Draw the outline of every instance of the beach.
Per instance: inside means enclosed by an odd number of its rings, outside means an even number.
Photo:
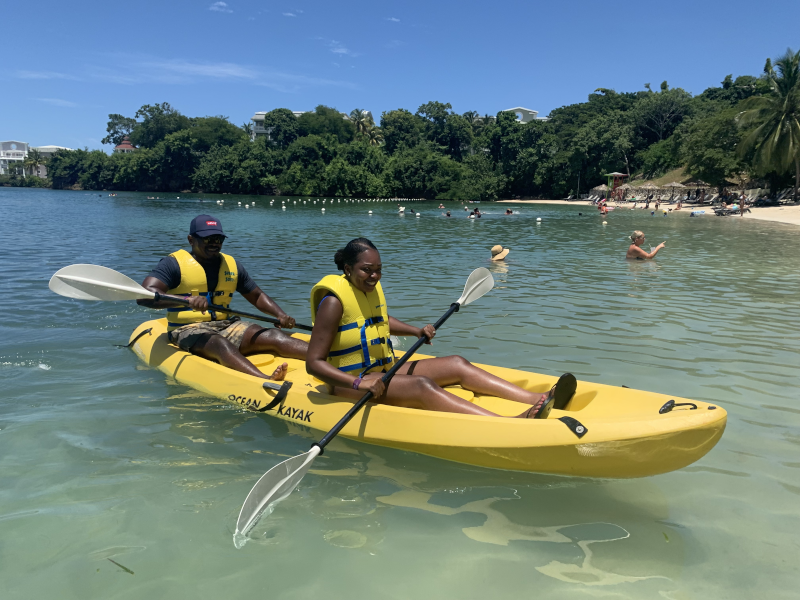
[[[751,207],[751,212],[745,214],[744,219],[776,222],[800,227],[800,204],[774,207]],[[593,206],[592,202],[581,200],[577,201],[557,200],[499,200],[498,203],[532,204]],[[681,212],[690,212],[694,210],[704,210],[713,214],[713,209],[709,206],[697,206],[685,204]],[[609,207],[622,208],[632,208],[632,205],[619,205],[612,203]],[[730,218],[742,218],[738,215],[734,215]]]

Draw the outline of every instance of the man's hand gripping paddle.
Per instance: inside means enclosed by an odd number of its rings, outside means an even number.
[[[95,301],[115,301],[144,299],[157,301],[163,300],[189,306],[189,301],[182,297],[160,294],[146,289],[125,275],[106,267],[89,264],[76,264],[62,268],[53,275],[49,283],[49,288],[59,295],[71,298]],[[232,315],[236,315],[280,325],[280,321],[274,318],[209,304],[208,310]],[[311,331],[312,327],[295,323],[295,328]]]
[[[243,547],[247,539],[247,535],[257,523],[264,513],[270,514],[278,502],[289,496],[302,479],[317,456],[322,453],[324,448],[372,397],[372,392],[367,392],[322,439],[307,452],[279,463],[264,474],[253,487],[245,500],[239,515],[234,536],[234,545],[238,548]],[[467,281],[462,295],[434,325],[436,330],[455,312],[486,294],[493,288],[494,281],[490,272],[485,268],[479,268],[472,272]],[[401,357],[381,379],[386,386],[397,371],[429,339],[424,335]]]

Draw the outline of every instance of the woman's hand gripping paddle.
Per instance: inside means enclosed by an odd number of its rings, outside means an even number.
[[[59,295],[76,299],[98,301],[113,301],[147,299],[156,301],[163,300],[189,306],[189,301],[184,298],[149,291],[125,275],[106,267],[89,264],[77,264],[62,268],[53,275],[49,283],[49,288]],[[280,325],[280,320],[262,315],[239,311],[217,305],[209,304],[207,309],[231,315],[236,315]],[[311,331],[312,327],[295,323],[295,328]]]
[[[280,463],[272,468],[261,477],[249,493],[241,509],[234,535],[234,545],[239,549],[246,543],[247,535],[264,513],[270,514],[278,502],[289,496],[304,476],[317,456],[322,453],[324,448],[368,401],[372,398],[372,392],[367,392],[326,435],[307,452]],[[494,281],[490,272],[485,268],[479,268],[472,272],[467,281],[462,295],[434,325],[437,330],[450,316],[460,308],[480,298],[493,288]],[[397,371],[429,339],[424,335],[401,357],[381,379],[386,386]]]

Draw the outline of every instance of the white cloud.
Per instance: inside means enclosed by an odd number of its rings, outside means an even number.
[[[399,23],[400,21],[400,19],[394,17],[390,17],[385,19],[388,21]]]
[[[228,13],[234,12],[228,6],[227,2],[218,1],[210,5],[209,9],[210,11]]]
[[[61,99],[53,98],[36,98],[37,101],[43,102],[54,106],[63,107],[73,108],[79,105],[75,103]]]
[[[355,85],[349,81],[324,79],[282,71],[263,66],[225,62],[205,62],[182,59],[169,59],[137,54],[111,53],[104,64],[81,65],[82,80],[124,85],[141,85],[152,84],[183,85],[204,82],[219,83],[230,82],[268,87],[284,93],[298,93],[309,88],[334,86],[355,89]],[[16,78],[33,78],[78,79],[69,75],[56,73],[16,72]],[[71,107],[78,106],[68,101],[55,98],[41,98],[36,100],[56,106]]]
[[[78,81],[81,79],[76,76],[68,74],[48,71],[27,71],[23,70],[16,72],[16,77],[23,79],[44,79],[42,80],[54,79],[71,80]]]
[[[342,43],[335,40],[331,40],[328,44],[332,53],[351,56],[355,57],[359,55],[345,47]]]
[[[250,67],[236,64],[223,62],[211,63],[194,62],[178,59],[171,60],[157,60],[134,63],[134,67],[141,69],[146,73],[150,73],[155,78],[160,80],[171,77],[176,77],[182,79],[194,79],[198,78],[213,79],[255,79],[259,76],[256,71]]]
[[[283,16],[290,17],[296,17],[296,14],[289,12],[285,12],[284,11]]]

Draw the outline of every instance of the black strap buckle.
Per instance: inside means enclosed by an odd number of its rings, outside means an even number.
[[[263,383],[264,389],[277,390],[277,393],[270,403],[258,411],[261,412],[265,412],[274,408],[282,402],[286,397],[289,390],[292,386],[294,382],[286,381],[280,384],[269,381]]]
[[[565,416],[558,419],[558,420],[564,423],[578,438],[582,438],[589,430],[581,423],[577,420],[571,417]]]

